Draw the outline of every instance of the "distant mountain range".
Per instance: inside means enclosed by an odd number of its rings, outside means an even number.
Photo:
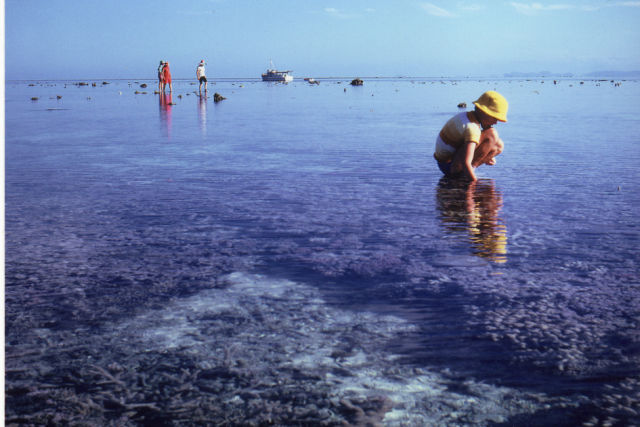
[[[601,71],[593,72],[585,74],[585,76],[590,77],[607,77],[621,79],[625,79],[640,78],[640,71]]]
[[[582,77],[595,78],[631,79],[636,79],[640,78],[640,70],[636,71],[596,71],[583,74],[565,73],[558,73],[549,71],[529,72],[513,72],[503,74],[504,78],[519,78],[542,77],[571,78],[578,78]]]

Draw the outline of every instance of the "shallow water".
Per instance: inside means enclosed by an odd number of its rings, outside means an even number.
[[[172,96],[153,95],[154,82],[114,81],[81,87],[69,82],[6,82],[6,205],[7,421],[17,423],[64,422],[145,424],[250,423],[306,424],[379,421],[386,425],[632,425],[640,422],[639,324],[640,300],[638,261],[640,191],[637,142],[640,129],[640,82],[521,80],[483,80],[369,79],[362,88],[332,78],[312,86],[300,80],[288,85],[226,80],[210,85],[209,98],[199,97],[190,82],[175,82]],[[432,159],[434,137],[447,119],[487,89],[497,89],[510,100],[509,123],[496,126],[507,147],[494,167],[482,166],[475,186],[443,180]],[[214,91],[228,98],[214,104]]]

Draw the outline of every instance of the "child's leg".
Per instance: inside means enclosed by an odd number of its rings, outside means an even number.
[[[491,165],[495,164],[495,157],[503,151],[504,145],[502,141],[498,136],[497,130],[490,128],[483,131],[481,135],[480,142],[474,153],[474,158],[472,163],[473,167],[477,167],[482,164],[486,164]]]

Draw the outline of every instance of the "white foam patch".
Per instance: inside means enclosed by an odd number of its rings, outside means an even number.
[[[326,303],[316,288],[292,281],[242,273],[234,273],[224,277],[230,287],[209,290],[188,298],[173,301],[164,310],[147,313],[121,325],[120,332],[134,335],[128,339],[142,340],[149,350],[179,349],[201,359],[203,366],[211,365],[232,353],[234,358],[248,360],[252,370],[289,371],[293,368],[311,373],[330,386],[332,399],[386,396],[395,403],[384,419],[385,425],[444,425],[459,422],[478,424],[490,422],[503,422],[510,416],[532,412],[553,401],[544,395],[519,392],[515,390],[469,381],[464,384],[468,394],[448,390],[449,380],[439,373],[398,363],[398,356],[386,350],[388,342],[399,334],[417,330],[415,325],[400,317],[369,312],[354,312],[337,308]]]

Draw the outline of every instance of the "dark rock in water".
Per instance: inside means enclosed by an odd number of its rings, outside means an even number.
[[[363,84],[363,80],[356,78],[357,79],[353,79],[350,84],[353,86],[362,86]]]
[[[62,98],[62,96],[61,95],[57,95],[57,98],[58,100]]]
[[[214,102],[218,102],[227,99],[216,92],[214,95]]]
[[[146,88],[147,86],[148,85],[144,83],[139,86],[142,88]]]
[[[36,97],[32,97],[31,99],[32,101],[36,101],[40,98]]]
[[[106,85],[111,83],[105,81],[104,81],[103,80],[102,85]]]
[[[92,87],[96,87],[98,85],[95,83],[96,82],[92,83]]]
[[[467,106],[468,105],[464,102],[462,102],[458,104],[457,107],[460,108],[466,108]]]

